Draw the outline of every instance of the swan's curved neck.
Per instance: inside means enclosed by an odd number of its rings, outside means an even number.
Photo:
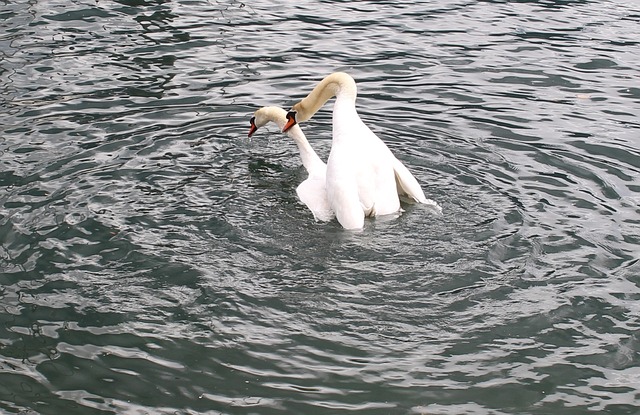
[[[341,99],[347,99],[355,103],[357,92],[356,84],[351,76],[343,72],[335,72],[324,78],[312,91],[308,96],[292,107],[292,110],[296,112],[296,122],[303,122],[309,119],[330,99],[334,96]]]
[[[296,125],[286,132],[297,144],[302,162],[305,169],[309,172],[318,168],[324,168],[325,164],[313,149],[309,143],[306,137],[298,125]]]

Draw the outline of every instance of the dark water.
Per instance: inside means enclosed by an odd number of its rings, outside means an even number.
[[[635,0],[459,1],[376,2],[350,1],[300,2],[33,0],[1,3],[0,21],[0,412],[30,414],[340,414],[640,414],[640,70],[639,5]],[[442,217],[412,205],[397,219],[368,221],[363,233],[344,232],[336,222],[318,224],[296,198],[295,187],[305,176],[294,143],[271,127],[246,140],[249,115],[261,105],[291,106],[326,74],[345,69],[359,82],[359,114],[415,174],[428,196],[443,205]],[[303,127],[324,159],[331,145],[329,106]]]

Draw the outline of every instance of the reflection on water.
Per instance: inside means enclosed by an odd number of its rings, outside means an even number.
[[[0,41],[0,105],[3,117],[0,138],[0,412],[14,413],[415,413],[634,413],[639,411],[639,209],[638,86],[637,22],[640,9],[630,2],[608,3],[584,1],[456,2],[303,2],[281,4],[229,1],[14,2],[3,5]],[[428,196],[443,205],[443,216],[410,204],[399,218],[370,220],[362,233],[345,232],[336,222],[318,224],[294,194],[305,174],[293,143],[274,129],[252,140],[245,139],[250,115],[260,105],[289,106],[332,70],[348,70],[359,83],[359,114],[415,174]],[[329,107],[303,128],[323,159],[331,149]]]

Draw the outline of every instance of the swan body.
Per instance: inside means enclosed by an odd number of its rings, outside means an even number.
[[[303,132],[298,126],[295,126],[287,130],[287,135],[295,141],[298,147],[303,164],[308,173],[308,177],[296,188],[296,192],[300,200],[310,209],[313,214],[315,219],[321,221],[329,221],[335,216],[330,207],[327,197],[326,190],[326,165],[320,158],[310,145]],[[286,111],[278,107],[263,107],[256,111],[250,121],[251,125],[248,136],[250,137],[258,128],[263,126],[270,122],[276,123],[280,129],[284,128],[286,121]]]
[[[335,97],[332,122],[333,134],[332,146],[327,163],[326,176],[326,191],[329,204],[341,225],[347,229],[359,229],[364,227],[364,217],[393,214],[401,211],[399,195],[405,196],[416,202],[430,205],[437,210],[442,211],[436,202],[426,198],[421,187],[413,175],[392,153],[383,141],[364,124],[357,113],[355,106],[357,91],[356,83],[350,75],[342,72],[336,72],[325,77],[308,96],[293,106],[287,115],[287,122],[282,131],[288,131],[300,123],[309,119],[330,99]]]

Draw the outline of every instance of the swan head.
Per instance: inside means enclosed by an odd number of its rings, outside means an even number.
[[[261,127],[265,125],[270,122],[273,122],[277,124],[280,129],[284,128],[287,121],[286,116],[286,111],[281,108],[277,107],[262,107],[256,111],[253,115],[250,120],[250,129],[248,135],[250,137]]]
[[[286,122],[282,130],[282,132],[286,132],[295,125],[297,124],[296,115],[297,117],[297,112],[293,110],[290,111],[286,113]]]
[[[295,125],[301,122],[307,121],[314,114],[308,112],[302,101],[294,105],[286,114],[286,122],[283,127],[282,132],[286,132]]]

